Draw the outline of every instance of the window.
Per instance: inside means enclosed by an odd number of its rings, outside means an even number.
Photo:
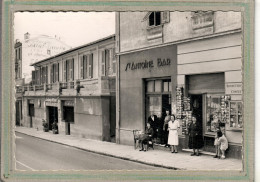
[[[63,66],[64,72],[64,80],[63,80],[64,82],[73,81],[74,79],[74,59],[69,59],[63,62],[64,68]]]
[[[107,76],[111,75],[109,76],[115,75],[116,71],[116,66],[115,49],[113,48],[111,49],[107,49],[103,51],[102,52],[101,70],[101,75],[103,76]]]
[[[46,65],[45,67],[41,67],[41,84],[49,83],[48,82],[48,68]]]
[[[161,12],[152,12],[149,16],[149,26],[157,26],[161,24]]]
[[[56,64],[52,64],[51,67],[51,74],[50,72],[51,78],[51,83],[54,83],[59,81],[59,63],[54,63]]]
[[[207,132],[216,132],[219,126],[219,122],[221,121],[221,95],[213,94],[207,94],[206,99],[207,99],[206,108],[206,113],[207,127]]]
[[[234,101],[230,101],[230,128],[243,128],[242,109],[242,102]]]
[[[48,49],[47,52],[48,55],[51,55],[51,50]]]
[[[80,57],[80,78],[83,79],[89,78],[93,78],[93,54],[87,54],[89,55],[84,55]]]

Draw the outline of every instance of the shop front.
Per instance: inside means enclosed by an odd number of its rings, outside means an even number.
[[[133,129],[144,130],[146,123],[151,115],[156,115],[159,122],[163,122],[163,118],[166,110],[172,111],[176,107],[175,102],[176,75],[177,71],[176,61],[177,54],[176,45],[151,49],[128,54],[120,56],[119,89],[120,114],[118,128],[120,136],[120,144],[132,144],[133,140]]]
[[[243,121],[242,82],[242,73],[241,69],[242,65],[241,52],[241,34],[237,33],[213,38],[190,42],[178,45],[178,77],[177,75],[178,85],[176,90],[177,116],[182,122],[180,140],[181,146],[184,150],[188,148],[188,136],[187,130],[188,126],[191,121],[191,116],[195,115],[202,128],[201,133],[204,139],[204,146],[201,150],[205,151],[215,153],[215,148],[214,143],[216,132],[219,128],[224,133],[227,138],[229,146],[227,153],[227,157],[237,158],[242,159],[242,143]]]

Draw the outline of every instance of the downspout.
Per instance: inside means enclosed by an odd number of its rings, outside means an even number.
[[[116,115],[116,143],[119,144],[120,144],[120,69],[120,58],[117,54],[116,58],[117,60],[117,65],[116,82]],[[117,53],[120,53],[120,13],[119,11],[116,17],[116,39],[115,44],[117,44],[118,50],[117,48]]]

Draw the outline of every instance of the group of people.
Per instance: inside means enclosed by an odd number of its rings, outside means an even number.
[[[175,115],[170,115],[169,110],[166,110],[166,117],[165,115],[162,128],[158,128],[158,119],[155,114],[148,118],[147,127],[145,132],[139,139],[139,143],[141,147],[140,151],[144,151],[148,150],[143,145],[147,146],[147,143],[153,138],[157,138],[159,137],[161,144],[165,144],[165,148],[166,147],[170,146],[171,150],[171,153],[178,153],[179,138],[178,137],[178,130],[180,129],[180,125],[179,120],[175,118]],[[202,127],[199,121],[198,123],[195,114],[192,117],[192,122],[188,124],[188,133],[189,141],[188,145],[190,149],[193,149],[191,156],[199,156],[199,149],[203,148],[204,143],[202,133]],[[216,148],[216,154],[215,158],[220,158],[225,159],[225,151],[228,147],[228,142],[223,132],[219,129],[216,134],[215,140],[214,144]]]

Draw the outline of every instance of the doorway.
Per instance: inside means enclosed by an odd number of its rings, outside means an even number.
[[[70,135],[71,134],[70,125],[72,123],[74,123],[74,107],[66,106],[64,106],[63,109],[63,114],[65,122],[65,133],[66,135]]]
[[[29,114],[30,124],[30,128],[34,127],[33,126],[33,120],[32,120],[34,116],[35,112],[34,114],[34,104],[29,104]]]
[[[54,122],[54,121],[58,122],[58,109],[59,108],[55,107],[48,106],[47,109],[48,107],[49,118],[48,116],[49,120],[49,130],[52,130],[52,126]]]
[[[197,119],[198,124],[199,123],[202,128],[201,131],[201,135],[203,135],[203,108],[203,96],[200,94],[197,95],[190,95],[191,101],[191,105],[193,116],[194,114]]]

